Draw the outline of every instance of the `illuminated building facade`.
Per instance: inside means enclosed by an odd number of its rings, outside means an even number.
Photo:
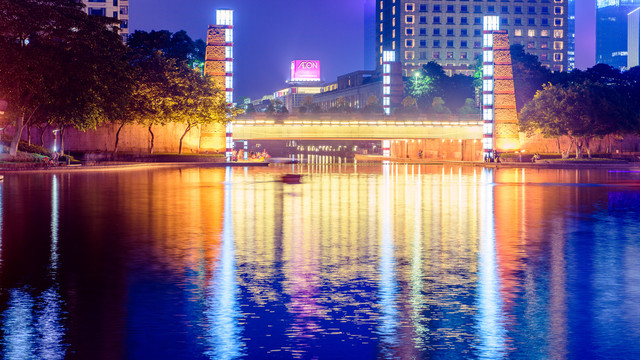
[[[95,0],[82,0],[85,6],[85,11],[90,15],[110,17],[121,21],[119,33],[122,37],[122,41],[126,43],[129,33],[129,0],[108,0],[110,1],[102,0],[103,1]]]
[[[568,35],[567,44],[568,50],[567,54],[568,58],[568,71],[575,69],[575,0],[568,0]]]
[[[337,80],[323,85],[319,94],[314,95],[314,102],[319,105],[322,110],[327,111],[332,108],[336,107],[336,103],[340,98],[344,99],[345,104],[352,109],[362,109],[366,106],[369,96],[375,96],[378,100],[382,99],[382,87],[381,78],[377,75],[375,71],[357,71],[351,73],[339,76]]]
[[[506,30],[500,30],[500,16],[485,16],[483,22],[483,95],[482,99],[483,119],[483,150],[485,159],[492,159],[495,151],[510,151],[519,150],[520,147],[513,75],[510,51],[509,37]]]
[[[515,0],[498,2],[486,0],[473,1],[459,0],[442,1],[438,0],[379,0],[376,5],[376,62],[381,67],[383,60],[383,51],[391,50],[396,51],[405,76],[410,75],[412,71],[431,61],[435,61],[444,67],[447,73],[460,73],[473,75],[475,64],[482,55],[482,16],[487,15],[500,15],[500,28],[508,31],[510,44],[521,44],[527,52],[537,56],[542,64],[554,71],[566,71],[569,65],[568,46],[569,41],[568,0],[528,0],[527,2]]]
[[[604,63],[616,68],[623,69],[627,67],[627,58],[628,50],[627,48],[628,14],[640,5],[640,0],[597,0],[596,19],[596,63]]]
[[[628,15],[628,36],[627,43],[628,53],[627,64],[627,68],[631,68],[640,65],[640,7],[639,7],[632,11]]]

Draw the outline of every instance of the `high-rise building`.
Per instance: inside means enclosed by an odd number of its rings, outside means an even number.
[[[461,73],[472,74],[478,60],[482,55],[482,20],[484,15],[499,15],[500,29],[507,31],[510,44],[521,44],[527,52],[537,56],[542,64],[555,71],[567,71],[569,64],[568,48],[569,41],[568,0],[503,0],[499,2],[488,0],[447,0],[379,0],[376,4],[376,61],[378,66],[382,65],[384,51],[395,51],[398,59],[403,65],[404,75],[409,75],[414,70],[431,61],[436,61],[449,73]]]
[[[627,36],[628,14],[640,5],[640,0],[597,0],[596,5],[596,63],[604,63],[617,68],[622,69],[626,68],[628,51],[627,46]]]
[[[122,37],[123,42],[126,42],[129,34],[129,0],[82,0],[86,7],[84,8],[89,15],[107,16],[121,21],[119,33]]]
[[[575,68],[575,0],[568,0],[568,37],[567,41],[568,53],[567,51],[568,59],[568,70],[570,71]]]
[[[640,66],[640,7],[639,7],[632,11],[628,15],[628,39],[627,44],[628,53],[627,64],[627,68],[631,68],[636,66]]]
[[[376,44],[375,39],[376,33],[375,0],[364,0],[364,17],[363,21],[364,25],[364,69],[371,70],[376,69],[375,60],[375,52]]]

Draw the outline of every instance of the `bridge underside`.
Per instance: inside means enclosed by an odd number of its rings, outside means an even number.
[[[311,124],[245,124],[235,121],[233,131],[234,140],[321,140],[325,139],[338,140],[382,140],[405,139],[432,139],[467,140],[482,139],[482,124],[477,122],[460,122],[429,124],[419,124],[387,125],[376,122],[372,124]]]

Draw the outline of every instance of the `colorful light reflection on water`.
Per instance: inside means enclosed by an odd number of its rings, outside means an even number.
[[[197,168],[6,175],[0,186],[0,328],[3,359],[80,359],[151,358],[155,359],[316,358],[640,358],[640,179],[636,173],[584,170],[487,169],[468,167],[400,165],[368,166],[323,165],[264,168]],[[305,173],[302,185],[286,185],[277,181],[283,172]]]

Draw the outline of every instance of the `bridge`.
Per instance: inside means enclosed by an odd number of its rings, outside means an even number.
[[[482,121],[479,115],[450,115],[446,114],[422,115],[406,115],[385,117],[377,114],[366,115],[332,114],[307,114],[270,117],[263,114],[251,114],[253,115],[238,117],[233,123],[233,138],[239,140],[269,140],[273,139],[284,140],[373,140],[418,139],[477,140],[482,139]]]
[[[480,160],[482,156],[481,140],[483,136],[481,115],[419,114],[407,114],[392,116],[387,116],[376,114],[299,114],[276,116],[258,113],[238,117],[233,123],[233,140],[295,140],[299,141],[310,140],[362,140],[381,141],[382,147],[388,149],[390,157],[415,158],[421,153],[423,158],[457,160]]]

